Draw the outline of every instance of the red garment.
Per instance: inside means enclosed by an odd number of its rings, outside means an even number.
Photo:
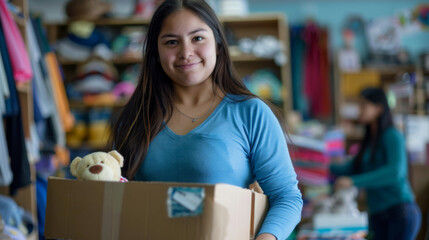
[[[121,176],[120,181],[121,182],[127,182],[129,181],[125,178]]]
[[[328,47],[329,49],[328,35],[328,31],[325,29],[320,29],[320,39],[319,43],[320,51],[320,62],[321,80],[322,90],[321,88],[322,94],[322,101],[320,101],[320,108],[319,117],[328,117],[331,115],[332,111],[331,93],[330,88],[331,90],[330,75],[329,54]]]
[[[304,74],[304,92],[307,98],[309,104],[310,114],[313,117],[327,117],[331,111],[330,90],[329,71],[329,67],[327,45],[327,36],[313,23],[309,23],[304,30],[304,40],[306,43]]]

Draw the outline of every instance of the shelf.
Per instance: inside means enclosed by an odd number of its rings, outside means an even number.
[[[270,15],[263,15],[241,16],[220,16],[219,18],[220,22],[229,23],[235,23],[258,22],[276,22],[285,18],[280,14],[274,14]],[[131,17],[129,18],[108,18],[100,19],[92,21],[95,25],[105,26],[120,25],[146,25],[150,24],[150,20],[146,19],[143,19],[135,17]],[[55,22],[47,23],[47,25],[64,26],[68,25],[72,21],[63,21],[61,22]]]
[[[402,110],[397,110],[393,109],[392,112],[392,113],[397,114],[405,114],[412,115],[421,113],[421,110],[413,109],[409,109],[405,110],[401,109]]]
[[[89,21],[92,22],[96,25],[103,26],[126,25],[148,25],[150,22],[150,20],[138,18],[122,18],[124,19],[118,18],[103,18],[105,19],[100,19],[93,21]],[[45,25],[52,26],[66,26],[72,22],[70,21],[66,21],[62,22],[54,22],[48,23]]]
[[[259,57],[249,54],[241,54],[239,55],[234,55],[231,56],[231,60],[234,62],[245,62],[262,61],[273,61],[273,59],[271,58],[265,58]]]
[[[283,15],[274,13],[271,15],[261,14],[261,15],[241,16],[219,16],[219,18],[220,22],[227,23],[241,23],[256,22],[260,23],[265,22],[271,22],[276,23],[280,20],[284,20]]]
[[[142,58],[124,58],[118,57],[120,58],[115,58],[110,61],[113,64],[118,64],[116,65],[125,64],[135,64],[140,63],[142,62]],[[61,65],[77,65],[85,63],[87,60],[80,61],[61,59],[59,59]]]
[[[90,104],[87,104],[82,101],[78,100],[70,100],[70,108],[74,109],[91,108],[115,108],[122,107],[126,104],[128,100],[122,100],[112,103]]]
[[[88,142],[82,142],[84,143],[73,145],[75,144],[66,144],[67,146],[67,148],[74,150],[95,150],[93,149],[107,151],[108,149],[107,143],[103,144],[92,144]]]
[[[392,75],[397,74],[403,72],[414,72],[417,70],[416,69],[415,65],[409,64],[407,65],[385,65],[373,66],[367,65],[369,66],[364,66],[362,70],[376,71],[382,74],[387,74]]]

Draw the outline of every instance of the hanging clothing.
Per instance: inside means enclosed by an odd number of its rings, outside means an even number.
[[[5,134],[3,120],[0,123],[0,186],[8,186],[12,181],[13,176],[10,167],[9,160],[9,156]],[[0,54],[0,116],[2,116],[6,111],[5,98],[9,92],[7,81],[2,58],[1,51]]]
[[[34,86],[33,90],[34,106],[34,114],[36,127],[41,143],[40,151],[44,154],[53,154],[55,145],[65,146],[65,135],[59,114],[56,109],[53,88],[46,61],[45,54],[51,51],[50,47],[43,30],[40,18],[32,18],[30,23],[31,29],[28,34],[29,44],[36,47],[31,47],[30,57],[38,63],[32,63],[34,70]]]
[[[304,33],[304,38],[307,45],[305,56],[305,73],[304,77],[305,81],[304,86],[304,91],[309,102],[311,117],[324,117],[325,111],[330,109],[325,109],[326,105],[330,104],[330,100],[327,98],[327,94],[325,93],[330,86],[329,81],[326,84],[326,76],[322,77],[322,76],[328,69],[329,64],[321,64],[321,58],[325,59],[324,54],[327,54],[327,50],[323,50],[320,46],[321,36],[321,32],[317,26],[313,23],[309,23],[305,28]]]
[[[0,127],[0,186],[9,186],[12,181],[13,177],[9,162],[9,153],[7,147],[6,137],[5,135],[3,122],[1,120]]]
[[[2,24],[4,35],[6,40],[6,44],[13,71],[13,75],[16,82],[29,82],[32,78],[32,71],[31,66],[24,42],[22,37],[15,22],[12,17],[12,16],[7,7],[5,0],[0,0],[0,17]]]
[[[54,105],[54,100],[52,94],[49,93],[46,85],[44,79],[43,75],[41,71],[41,61],[44,61],[36,36],[31,20],[28,20],[26,29],[28,41],[29,54],[34,74],[33,80],[34,84],[34,102],[40,112],[41,116],[45,118],[49,117],[55,110]]]
[[[330,73],[329,54],[329,50],[328,31],[325,29],[320,29],[319,31],[320,41],[319,39],[320,57],[320,73],[321,84],[323,87],[321,90],[321,96],[322,101],[320,101],[320,108],[319,117],[328,118],[332,113],[331,89]]]
[[[6,129],[6,136],[8,149],[11,159],[10,163],[13,174],[13,180],[10,186],[10,194],[13,195],[15,194],[17,189],[27,186],[31,183],[30,174],[30,168],[24,134],[21,116],[20,114],[13,116],[5,117]]]
[[[37,174],[36,177],[36,181],[37,211],[37,219],[39,236],[39,240],[41,240],[45,239],[44,236],[45,217],[47,200],[47,179]]]
[[[293,91],[293,109],[301,113],[305,119],[308,115],[308,103],[303,90],[304,84],[304,68],[305,42],[303,38],[303,34],[304,26],[291,26],[290,29],[291,58],[292,87]]]
[[[12,69],[7,49],[6,41],[4,37],[4,34],[2,25],[0,22],[0,49],[4,72],[5,73],[9,96],[6,100],[5,103],[6,107],[6,111],[3,116],[8,116],[18,114],[20,106],[19,105],[17,92],[15,91],[10,91],[11,87],[12,88],[11,84],[14,85],[14,82]],[[0,21],[1,23],[1,18]]]
[[[311,23],[305,27],[304,33],[304,37],[307,46],[307,50],[305,54],[305,58],[304,87],[305,93],[309,101],[310,110],[312,117],[316,116],[320,109],[319,105],[319,101],[321,101],[321,85],[320,74],[321,76],[320,67],[320,50],[318,41],[319,39],[319,34],[318,27]]]
[[[3,24],[0,23],[0,46],[4,69],[6,74],[9,88],[10,96],[6,103],[6,108],[10,107],[3,117],[5,124],[7,146],[10,158],[10,166],[13,173],[13,179],[9,187],[11,195],[15,194],[17,189],[27,186],[31,183],[30,176],[30,169],[27,152],[21,115],[18,95],[12,73],[12,67],[9,58],[8,51],[3,51],[6,47],[3,28]],[[1,17],[0,22],[2,22]]]
[[[9,89],[7,81],[6,74],[4,68],[2,57],[0,51],[0,115],[2,115],[4,114],[6,110],[6,106],[5,99],[9,97]]]
[[[70,111],[68,101],[65,90],[63,81],[56,56],[54,52],[50,52],[45,55],[45,59],[47,64],[51,82],[54,92],[54,97],[57,104],[57,110],[60,115],[62,125],[65,132],[69,131],[73,128],[74,122],[74,118]]]
[[[36,37],[40,50],[43,55],[47,53],[52,51],[51,47],[46,37],[45,31],[43,30],[43,26],[41,17],[37,17],[33,18],[33,16],[31,19],[33,28],[36,35]]]

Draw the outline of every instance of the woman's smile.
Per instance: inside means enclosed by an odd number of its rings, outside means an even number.
[[[181,70],[191,70],[197,67],[198,67],[198,66],[201,62],[201,61],[199,62],[192,63],[180,64],[176,64],[175,67],[180,69]]]

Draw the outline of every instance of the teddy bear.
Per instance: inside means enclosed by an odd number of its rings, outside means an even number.
[[[76,177],[80,180],[87,180],[110,181],[114,181],[127,182],[127,179],[121,176],[121,169],[124,160],[121,154],[115,150],[108,152],[95,152],[85,156],[84,158],[78,157],[74,158],[70,166],[70,170],[72,175]]]

